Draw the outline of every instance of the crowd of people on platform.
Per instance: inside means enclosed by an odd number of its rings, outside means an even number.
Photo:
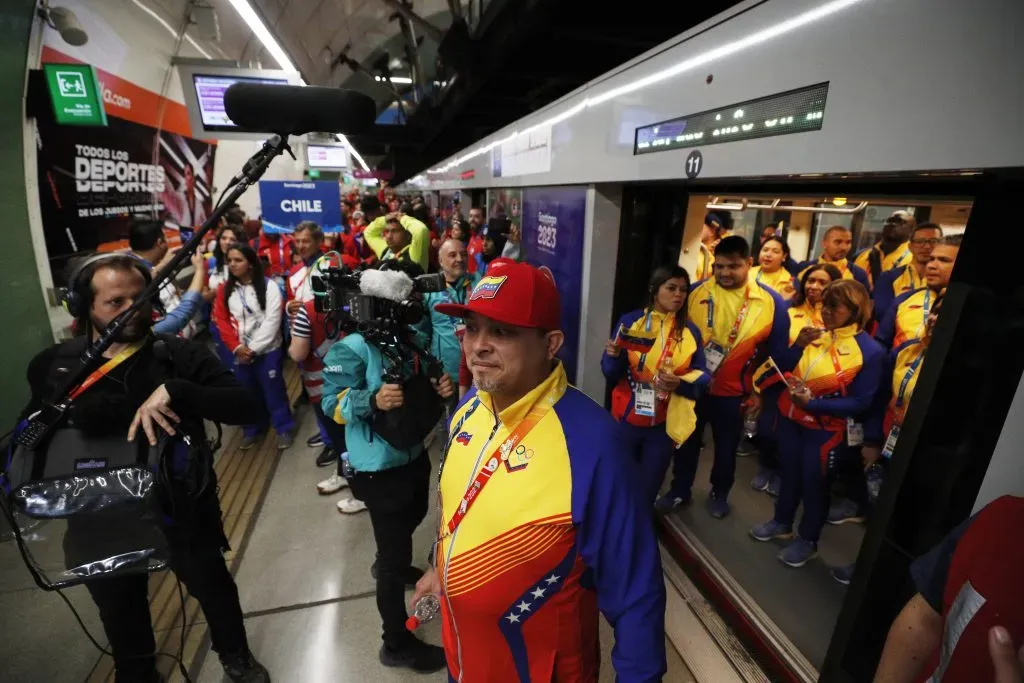
[[[879,243],[849,261],[851,235],[838,225],[825,231],[821,258],[797,265],[785,240],[766,231],[755,251],[713,214],[706,218],[696,282],[678,265],[654,270],[642,307],[620,318],[600,365],[612,388],[610,413],[570,385],[558,355],[563,343],[560,295],[548,273],[522,262],[521,234],[489,234],[481,208],[441,229],[424,203],[368,194],[345,207],[350,230],[330,236],[308,221],[286,235],[266,231],[235,208],[227,214],[185,289],[172,283],[122,331],[83,406],[72,406],[72,422],[128,430],[155,443],[158,431],[201,429],[204,417],[242,427],[241,449],[253,448],[273,426],[278,449],[293,445],[297,422],[284,385],[284,353],[297,363],[319,428],[306,445],[322,448],[315,462],[338,470],[316,487],[322,495],[350,489],[337,508],[348,515],[368,511],[378,554],[372,568],[382,626],[381,664],[427,672],[447,669],[452,680],[598,680],[598,611],[615,629],[612,663],[620,681],[657,682],[665,674],[665,590],[652,518],[690,503],[706,425],[715,439],[708,512],[717,519],[729,515],[737,452],[750,440],[762,466],[750,486],[776,497],[774,516],[749,531],[755,540],[793,539],[779,559],[794,568],[813,560],[824,525],[864,520],[891,457],[959,250],[959,238],[902,213],[890,217]],[[322,262],[352,267],[379,264],[411,274],[439,271],[448,287],[421,297],[426,315],[413,331],[444,371],[424,386],[419,355],[396,364],[358,331],[331,338],[309,282]],[[236,588],[220,554],[226,547],[214,485],[197,514],[171,520],[172,566],[203,607],[217,654],[232,681],[267,683],[271,676],[249,650]],[[161,223],[138,219],[131,224],[131,253],[92,257],[72,275],[77,332],[92,340],[127,308],[172,255]],[[145,582],[118,576],[89,583],[113,651],[118,680],[157,681]],[[399,447],[380,437],[382,417],[424,397],[417,385],[447,404],[451,414],[423,441]],[[210,343],[182,342],[173,355],[170,374],[130,371],[138,359],[156,355],[154,336],[191,338],[206,324]],[[408,608],[432,597],[439,603],[444,647],[424,643],[407,627]],[[438,529],[426,572],[414,566],[412,536],[433,503],[439,507]],[[52,350],[39,355],[28,371],[35,409],[53,383]],[[442,447],[438,491],[431,493],[429,446]],[[939,613],[946,609],[935,578],[921,599]],[[900,618],[935,630],[936,619],[917,610]],[[888,670],[905,673],[911,668],[893,645]],[[935,643],[903,643],[930,656]],[[666,494],[659,495],[670,464],[674,476]],[[849,582],[850,567],[837,567],[836,580]]]

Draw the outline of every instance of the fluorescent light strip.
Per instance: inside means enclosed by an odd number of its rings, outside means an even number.
[[[447,163],[441,167],[426,171],[433,174],[444,173],[506,142],[539,129],[557,124],[569,119],[586,109],[627,94],[632,93],[694,69],[735,54],[786,34],[827,17],[864,0],[834,0],[821,6],[722,46],[691,57],[672,66],[591,97],[586,97],[579,103],[552,117],[533,125],[521,132],[514,132],[506,138],[491,143]]]
[[[369,167],[362,157],[355,148],[349,141],[345,135],[338,133],[336,135],[337,139],[347,147],[363,169],[369,171]]]
[[[131,0],[134,4],[158,21],[162,25],[166,28],[169,33],[176,38],[178,34],[176,30],[158,14],[153,10],[146,6],[139,0]],[[209,60],[213,57],[207,52],[194,40],[186,32],[184,38],[200,53]]]
[[[280,68],[289,71],[296,71],[295,67],[285,52],[277,42],[247,0],[229,0],[230,3],[267,50],[277,62]]]

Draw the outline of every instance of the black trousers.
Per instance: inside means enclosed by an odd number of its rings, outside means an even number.
[[[336,423],[331,417],[326,415],[323,411],[320,403],[314,401],[312,404],[320,432],[322,437],[326,435],[325,445],[330,447],[338,454],[337,471],[337,475],[343,475],[340,454],[346,450],[346,444],[345,429],[344,425]]]
[[[370,516],[378,555],[376,594],[377,605],[383,624],[383,639],[386,646],[397,649],[408,643],[412,636],[406,629],[405,578],[412,561],[412,534],[426,516],[428,506],[431,463],[425,451],[409,464],[378,472],[357,472],[350,481],[353,496],[366,503]]]
[[[246,653],[248,647],[237,587],[227,568],[222,552],[228,545],[223,532],[218,499],[211,494],[183,525],[169,527],[164,531],[168,541],[170,566],[189,593],[199,602],[209,627],[213,649],[219,654]],[[144,683],[156,679],[154,650],[156,646],[149,608],[148,575],[134,575],[90,581],[86,586],[98,608],[104,629],[114,655],[116,683]]]

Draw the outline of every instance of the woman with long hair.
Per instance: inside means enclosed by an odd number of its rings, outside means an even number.
[[[602,360],[602,370],[608,380],[615,384],[612,394],[612,415],[619,422],[633,459],[637,462],[643,491],[647,502],[654,504],[676,445],[666,429],[669,401],[673,392],[694,401],[710,380],[705,364],[701,336],[697,328],[686,317],[686,304],[690,283],[687,271],[679,266],[662,266],[653,272],[649,281],[647,306],[624,315],[618,322],[613,339],[607,343]],[[693,370],[700,372],[687,382],[681,378]]]
[[[760,396],[760,414],[757,420],[757,435],[752,439],[758,450],[759,470],[751,482],[751,488],[776,496],[781,485],[777,429],[780,418],[778,402],[785,385],[775,369],[767,362],[755,373],[755,385]],[[801,349],[821,335],[825,328],[821,313],[823,294],[826,287],[833,282],[842,279],[842,274],[836,267],[829,264],[816,264],[805,270],[800,280],[801,284],[787,312],[790,320],[789,345]]]
[[[797,507],[803,502],[803,514],[796,538],[778,555],[781,562],[792,567],[801,567],[817,556],[817,545],[829,511],[829,491],[831,482],[851,466],[861,470],[860,450],[864,435],[864,420],[868,415],[882,378],[885,352],[864,329],[871,319],[871,302],[867,289],[855,280],[838,280],[829,284],[823,293],[821,313],[825,331],[819,333],[802,348],[797,344],[778,364],[786,374],[787,390],[782,392],[778,404],[782,416],[778,427],[782,480],[773,518],[751,529],[750,535],[757,541],[792,538]]]
[[[283,379],[283,340],[281,325],[284,303],[280,287],[264,276],[262,265],[255,250],[249,245],[236,243],[227,248],[228,279],[219,287],[215,300],[214,319],[224,344],[232,352],[234,359],[233,370],[240,382],[262,397],[270,417],[270,421],[278,435],[278,448],[282,449],[290,447],[294,437],[295,425]],[[241,446],[243,450],[251,448],[266,429],[266,424],[255,423],[243,426],[244,439]]]
[[[229,275],[226,260],[226,252],[231,244],[247,242],[244,230],[234,225],[226,224],[219,229],[214,240],[213,254],[207,261],[208,278],[204,292],[204,298],[209,305],[205,307],[204,318],[210,322],[209,329],[214,342],[215,351],[222,362],[227,367],[232,367],[234,363],[234,357],[230,349],[225,346],[222,340],[217,325],[212,322],[212,304],[220,285],[226,281]]]
[[[780,294],[784,300],[791,300],[796,292],[794,285],[794,276],[784,267],[790,258],[790,249],[785,240],[772,236],[765,239],[761,246],[759,253],[759,264],[750,270],[750,274],[756,281],[764,284]]]

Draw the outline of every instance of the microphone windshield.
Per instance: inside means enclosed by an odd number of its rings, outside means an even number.
[[[407,300],[413,292],[413,281],[405,272],[397,271],[368,270],[363,272],[360,278],[360,291],[364,294],[381,298],[396,302],[401,302]]]
[[[235,83],[228,88],[224,97],[225,112],[232,121],[241,128],[250,131],[292,135],[312,132],[357,133],[373,128],[377,115],[376,102],[370,97],[354,90],[309,86],[273,85],[250,83]]]

